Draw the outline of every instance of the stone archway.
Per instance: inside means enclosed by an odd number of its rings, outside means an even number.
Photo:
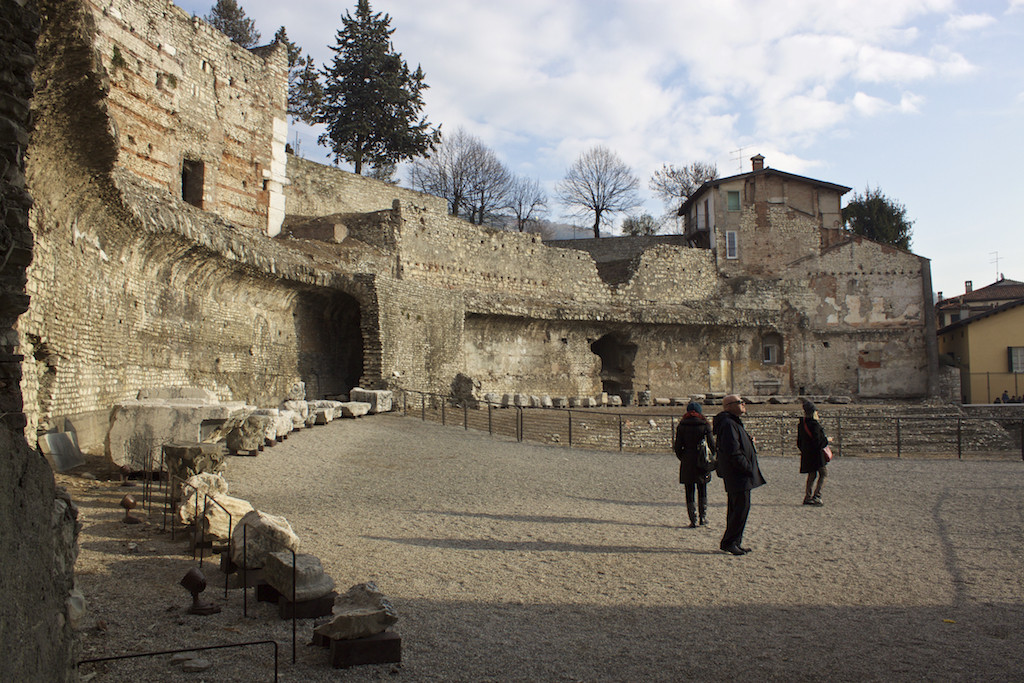
[[[628,404],[634,390],[633,384],[634,376],[634,361],[637,351],[637,345],[629,342],[627,337],[618,333],[608,333],[590,344],[591,351],[601,359],[601,370],[600,375],[602,390],[611,395],[618,395],[623,397],[623,402]]]

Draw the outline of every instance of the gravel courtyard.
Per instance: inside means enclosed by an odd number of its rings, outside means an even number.
[[[286,517],[302,540],[302,552],[316,554],[341,590],[371,580],[391,598],[401,617],[394,629],[403,637],[403,664],[330,669],[325,650],[309,646],[312,621],[299,621],[297,664],[291,664],[291,622],[278,620],[275,608],[250,596],[245,619],[239,590],[224,598],[223,576],[209,560],[203,566],[211,584],[203,597],[224,606],[220,614],[204,617],[183,614],[190,597],[176,582],[193,564],[180,537],[172,543],[155,511],[144,525],[122,525],[116,503],[126,491],[113,482],[83,480],[76,474],[57,476],[79,505],[83,529],[76,573],[91,610],[82,623],[82,658],[272,638],[281,644],[280,681],[395,681],[1024,680],[1024,463],[1018,460],[966,461],[843,458],[831,466],[822,509],[801,505],[803,484],[796,458],[761,458],[768,485],[755,491],[745,542],[754,552],[739,558],[717,551],[725,515],[725,495],[717,478],[709,486],[709,528],[688,529],[675,456],[612,453],[522,444],[390,414],[305,429],[254,458],[228,458],[229,494],[250,500],[258,509]],[[273,680],[273,665],[267,649],[208,651],[212,667],[203,673],[183,674],[163,657],[81,666],[87,680]]]

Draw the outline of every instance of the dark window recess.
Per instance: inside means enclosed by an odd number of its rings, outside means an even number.
[[[182,195],[182,199],[186,202],[199,208],[203,208],[204,165],[203,161],[185,159],[182,163],[182,177],[181,181]]]

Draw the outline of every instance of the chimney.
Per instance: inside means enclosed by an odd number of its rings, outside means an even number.
[[[965,293],[971,293],[973,290],[973,285],[971,280],[967,280],[966,282],[965,280]]]
[[[764,155],[758,154],[751,158],[752,164],[752,169],[754,172],[763,170],[764,166]]]
[[[943,299],[943,293],[944,292],[940,291],[938,292],[937,293],[937,300],[941,302]]]

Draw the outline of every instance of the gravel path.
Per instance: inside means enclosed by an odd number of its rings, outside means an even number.
[[[725,495],[717,478],[709,487],[709,527],[689,530],[674,456],[599,452],[522,444],[389,415],[342,421],[300,432],[255,458],[230,458],[226,475],[233,495],[250,500],[259,509],[286,517],[302,540],[302,551],[317,555],[340,589],[372,580],[397,606],[404,663],[331,670],[325,650],[308,646],[312,622],[299,622],[297,665],[291,664],[291,629],[270,605],[249,599],[249,618],[242,618],[239,591],[224,599],[223,574],[205,564],[211,586],[203,596],[225,606],[223,613],[205,618],[182,614],[190,599],[176,582],[193,563],[158,525],[122,525],[116,504],[122,488],[60,476],[82,508],[82,552],[76,569],[91,610],[83,629],[83,657],[270,638],[281,642],[281,681],[407,681],[954,680],[1021,680],[1024,669],[1024,462],[844,458],[831,466],[822,509],[802,505],[803,480],[796,458],[762,458],[768,485],[755,491],[745,542],[754,552],[737,558],[717,551],[725,515]],[[206,655],[214,666],[202,674],[181,674],[164,659],[84,667],[96,680],[272,680],[272,660],[253,649],[245,657],[222,650]]]

